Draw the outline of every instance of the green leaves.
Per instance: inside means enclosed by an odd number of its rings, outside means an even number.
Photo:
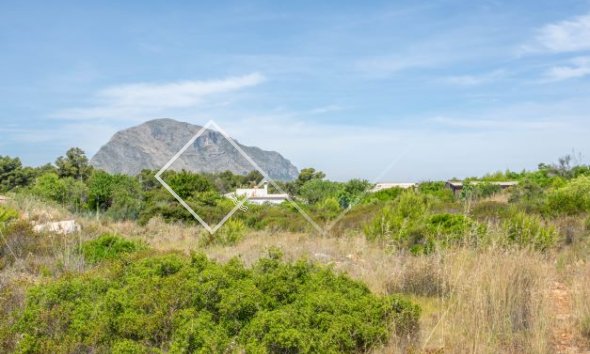
[[[103,234],[94,240],[86,242],[82,246],[82,252],[86,261],[90,263],[97,263],[106,260],[112,260],[117,258],[121,255],[144,249],[146,247],[136,242],[130,241],[118,236],[110,234]]]
[[[70,177],[77,180],[86,180],[91,174],[93,168],[89,164],[88,158],[86,157],[85,153],[81,148],[73,147],[66,152],[66,155],[58,158],[55,163],[57,167],[57,172],[60,177]]]
[[[174,254],[159,255],[121,262],[119,267],[99,268],[87,275],[73,276],[29,290],[24,312],[15,330],[23,336],[16,349],[23,352],[73,352],[84,348],[99,352],[141,353],[159,352],[186,353],[252,352],[257,353],[359,352],[387,340],[392,326],[398,332],[416,330],[419,310],[416,306],[396,296],[380,297],[373,294],[363,284],[325,268],[303,261],[290,264],[282,262],[274,250],[272,257],[261,259],[249,270],[237,258],[223,265],[209,260],[202,254],[194,254],[190,258]],[[105,236],[93,244],[95,249],[130,249],[121,240]]]

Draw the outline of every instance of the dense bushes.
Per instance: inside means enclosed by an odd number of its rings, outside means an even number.
[[[365,233],[368,239],[381,242],[396,249],[405,249],[417,254],[430,252],[437,248],[461,245],[473,245],[486,244],[490,235],[486,224],[482,224],[466,215],[449,213],[438,213],[434,212],[425,198],[416,192],[409,191],[403,193],[398,199],[380,212],[373,219],[365,228]],[[500,229],[503,236],[499,243],[507,245],[515,244],[524,247],[532,247],[540,250],[544,250],[556,244],[558,234],[555,228],[547,225],[540,216],[532,215],[506,208],[498,208],[497,203],[484,202],[481,208],[476,208],[476,215],[485,220],[490,217],[502,220]]]
[[[244,350],[257,353],[360,352],[387,341],[392,329],[403,335],[416,330],[419,308],[398,296],[377,297],[362,284],[330,270],[302,261],[291,264],[283,263],[275,251],[269,257],[259,260],[250,270],[236,259],[222,265],[208,260],[204,255],[196,254],[189,258],[172,254],[130,259],[108,270],[99,268],[87,275],[73,276],[33,288],[29,291],[23,313],[13,330],[23,336],[17,345],[18,352],[78,352],[82,351],[105,352],[238,352]]]
[[[590,177],[586,176],[581,176],[570,181],[566,185],[551,192],[548,197],[548,204],[550,211],[560,213],[571,215],[590,211]]]
[[[365,228],[365,233],[368,239],[379,241],[398,249],[407,249],[414,253],[429,253],[436,247],[444,247],[462,242],[471,231],[478,232],[482,229],[477,223],[466,216],[446,213],[438,214],[431,214],[430,205],[427,196],[413,191],[404,191],[397,200],[381,210]]]
[[[13,209],[0,206],[0,230],[9,222],[18,218],[18,213],[17,211]]]
[[[118,258],[120,255],[137,251],[145,248],[145,246],[139,243],[128,240],[113,234],[104,234],[93,240],[85,242],[82,246],[82,252],[86,261],[90,263],[95,263],[106,260],[110,260]]]
[[[503,227],[509,240],[522,246],[531,246],[538,249],[543,250],[555,244],[557,237],[557,232],[554,227],[544,225],[540,217],[520,212],[514,215],[510,218],[504,221]]]

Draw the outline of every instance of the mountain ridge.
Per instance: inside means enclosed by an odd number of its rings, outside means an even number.
[[[89,162],[95,167],[111,173],[122,173],[136,176],[142,169],[160,169],[192,138],[204,127],[167,118],[160,118],[147,121],[139,125],[124,129],[115,133],[106,144],[102,146]],[[171,170],[188,170],[196,172],[222,172],[228,170],[237,174],[245,174],[255,169],[223,135],[217,131],[208,128],[192,144],[170,167]],[[269,151],[253,146],[242,145],[236,139],[231,139],[264,171],[273,179],[282,180],[291,180],[297,177],[298,171],[296,167],[279,153],[275,151]]]

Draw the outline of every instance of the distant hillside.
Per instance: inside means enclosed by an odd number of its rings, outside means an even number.
[[[138,173],[143,169],[160,169],[203,127],[169,119],[156,119],[118,132],[93,156],[90,162],[95,167],[111,173],[123,173],[133,175]],[[255,169],[246,160],[219,132],[207,130],[194,142],[193,146],[184,152],[170,168],[177,170],[184,169],[197,172],[220,172],[228,170],[234,173],[245,174]],[[266,151],[259,148],[242,145],[236,142],[271,178],[282,180],[291,180],[297,177],[298,171],[294,165],[275,151]]]

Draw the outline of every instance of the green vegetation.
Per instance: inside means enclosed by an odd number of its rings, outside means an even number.
[[[317,235],[292,204],[258,205],[247,203],[214,234],[182,224],[196,224],[194,218],[154,177],[156,171],[142,171],[137,177],[92,170],[81,149],[71,149],[52,166],[24,167],[17,158],[0,157],[0,189],[12,198],[0,207],[0,318],[0,352],[40,353],[45,352],[149,353],[220,352],[271,353],[343,352],[364,353],[376,350],[410,352],[420,347],[417,334],[420,308],[427,312],[419,321],[427,326],[432,317],[445,322],[444,339],[451,348],[469,346],[475,337],[482,338],[473,351],[506,352],[521,347],[524,352],[552,352],[540,338],[550,338],[544,326],[551,321],[543,294],[554,294],[545,287],[561,277],[558,269],[579,269],[564,284],[576,285],[576,333],[588,337],[588,275],[577,260],[587,258],[590,223],[590,167],[572,166],[570,160],[562,158],[558,164],[541,164],[536,171],[502,172],[466,180],[462,191],[455,194],[441,181],[424,182],[411,189],[393,188],[367,194],[372,185],[365,180],[329,181],[322,172],[311,168],[303,169],[296,180],[270,187],[272,192],[287,191],[320,226],[339,220],[321,242],[322,252],[317,253]],[[254,187],[262,181],[260,173],[194,173],[186,171],[166,171],[161,177],[202,217],[216,225],[236,204],[222,195],[242,187]],[[83,232],[74,236],[33,232],[33,223],[52,219],[43,209],[50,203],[53,211],[67,209],[83,224]],[[156,247],[186,251],[187,244],[221,262],[212,261],[203,254],[162,252],[149,247],[136,236]],[[285,262],[276,248],[260,259],[261,251],[274,242],[290,252]],[[514,180],[519,184],[504,190],[491,182]],[[333,265],[328,267],[306,260],[311,257]],[[337,272],[333,268],[349,272],[352,278]],[[35,216],[35,205],[44,205]],[[166,244],[171,236],[177,244]],[[119,235],[133,229],[128,237]]]
[[[556,244],[558,230],[549,226],[553,219],[563,216],[585,215],[590,213],[590,166],[571,166],[572,158],[564,157],[556,164],[540,164],[537,171],[499,172],[479,178],[466,178],[462,191],[456,195],[441,181],[422,182],[413,190],[394,188],[368,193],[371,185],[368,181],[356,179],[345,182],[326,181],[324,172],[304,167],[296,180],[279,184],[280,189],[287,190],[298,203],[316,222],[327,223],[339,216],[351,212],[342,221],[350,231],[364,231],[368,239],[380,242],[394,249],[407,249],[415,253],[428,253],[438,248],[452,247],[457,245],[485,243],[489,236],[485,226],[489,222],[500,224],[511,236],[501,240],[502,244],[528,246],[546,249]],[[45,166],[35,169],[22,167],[20,160],[7,157],[0,158],[0,172],[3,189],[29,193],[44,199],[56,202],[74,212],[98,214],[114,220],[135,220],[144,225],[152,218],[158,216],[169,222],[197,223],[192,215],[154,179],[155,171],[144,170],[136,177],[93,170],[88,164],[88,160],[80,149],[73,148],[55,162],[57,167]],[[167,171],[161,176],[180,197],[208,223],[214,226],[235,207],[234,202],[222,195],[241,187],[253,187],[262,181],[262,175],[256,171],[243,175],[236,175],[228,171],[217,173],[196,173],[185,171]],[[215,244],[230,245],[236,243],[248,229],[259,230],[303,232],[312,231],[311,227],[293,206],[287,202],[281,205],[247,205],[247,210],[236,212],[231,219],[236,221],[222,229],[217,237],[205,234],[201,239],[203,245]],[[504,191],[492,181],[518,180],[518,185]],[[496,202],[490,199],[499,194],[504,195],[509,202]]]
[[[105,236],[87,246],[98,258],[121,259],[117,266],[99,267],[89,274],[68,277],[31,288],[28,292],[24,310],[12,328],[23,335],[15,351],[28,353],[93,351],[104,352],[138,353],[235,352],[245,350],[250,353],[358,352],[386,342],[392,329],[401,334],[412,333],[417,327],[419,308],[397,295],[380,297],[370,293],[366,286],[327,269],[302,260],[292,264],[282,262],[279,253],[272,251],[249,269],[235,258],[226,264],[213,263],[200,253],[190,257],[169,254],[134,257],[130,255],[120,258],[124,252],[103,254],[105,243],[116,244],[122,242],[111,236]]]
[[[87,242],[82,245],[82,253],[86,261],[90,263],[95,263],[106,260],[111,260],[119,258],[121,255],[134,252],[145,248],[146,247],[136,242],[130,241],[116,235],[108,234],[104,234],[95,239]]]

